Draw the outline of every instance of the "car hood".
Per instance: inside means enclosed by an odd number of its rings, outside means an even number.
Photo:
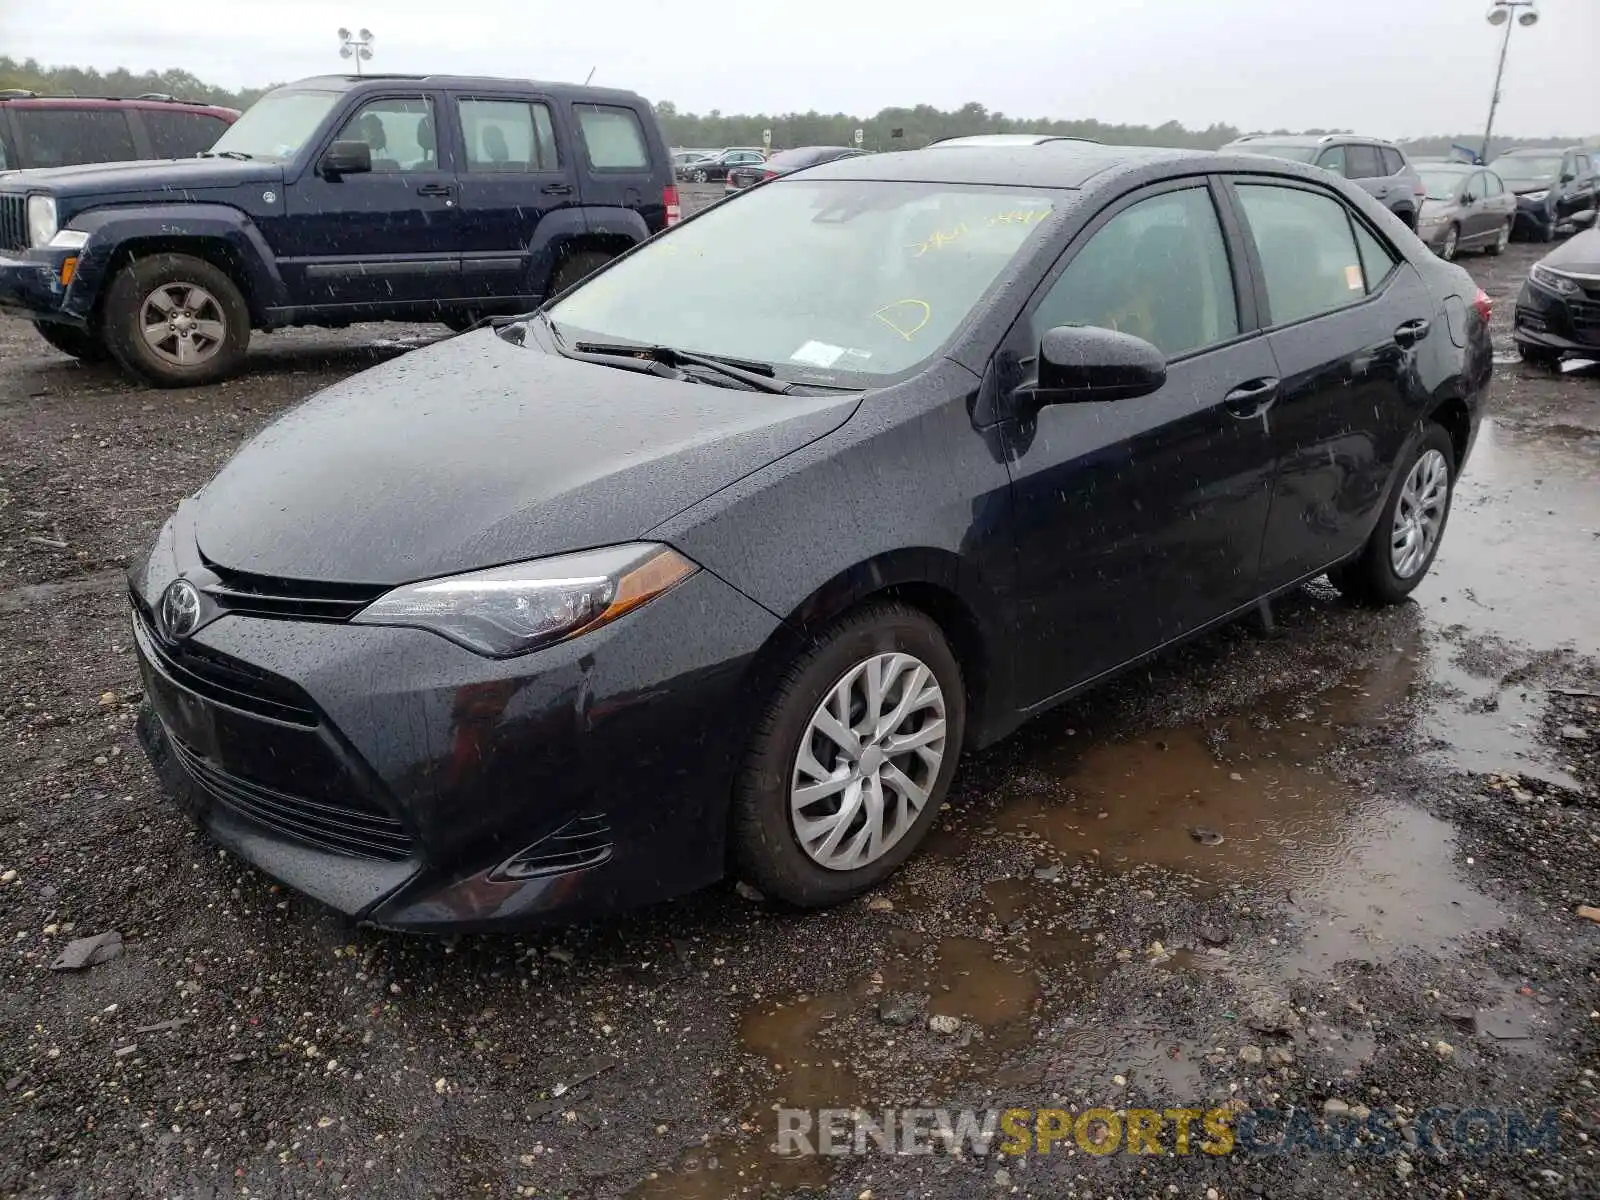
[[[1600,280],[1600,228],[1591,228],[1573,236],[1541,260],[1541,265],[1578,275],[1591,275]]]
[[[43,190],[58,196],[99,195],[157,196],[215,188],[227,188],[254,183],[281,182],[284,173],[281,162],[191,158],[185,159],[103,163],[68,167],[27,169],[3,177],[8,189]]]
[[[509,343],[487,330],[441,342],[346,380],[293,410],[252,439],[191,502],[199,552],[217,567],[294,580],[390,585],[639,538],[672,515],[844,424],[860,402],[859,394],[779,395],[688,382],[573,361]]]
[[[1424,216],[1443,216],[1456,210],[1459,206],[1458,201],[1445,199],[1425,198],[1422,203],[1421,212]]]

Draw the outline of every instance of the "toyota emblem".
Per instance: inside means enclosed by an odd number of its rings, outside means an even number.
[[[193,633],[200,623],[201,607],[200,594],[193,584],[182,578],[171,583],[162,595],[160,606],[160,623],[163,634],[169,639],[175,641],[183,639]]]

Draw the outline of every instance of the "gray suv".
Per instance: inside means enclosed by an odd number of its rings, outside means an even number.
[[[1312,164],[1357,183],[1383,203],[1410,228],[1415,230],[1425,189],[1417,172],[1400,149],[1390,142],[1351,134],[1308,135],[1260,134],[1243,137],[1223,147],[1224,151],[1255,154]]]

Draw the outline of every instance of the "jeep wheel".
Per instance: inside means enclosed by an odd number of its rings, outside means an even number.
[[[603,251],[584,250],[572,252],[564,256],[556,266],[551,279],[547,295],[554,297],[574,286],[612,260],[613,255]]]
[[[110,350],[122,367],[160,387],[195,386],[214,382],[233,374],[245,355],[250,334],[250,318],[243,296],[230,278],[213,264],[185,254],[161,254],[134,260],[119,272],[108,290],[104,312],[105,339]]]
[[[104,343],[91,331],[58,323],[40,322],[35,327],[41,338],[58,351],[87,363],[98,363],[108,361],[110,354]]]

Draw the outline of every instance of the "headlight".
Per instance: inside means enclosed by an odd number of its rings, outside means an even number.
[[[1549,291],[1565,296],[1576,296],[1581,294],[1582,289],[1576,281],[1541,265],[1532,266],[1530,274],[1531,281]]]
[[[354,623],[416,627],[437,633],[477,653],[497,658],[511,657],[592,630],[661,595],[699,568],[666,545],[636,543],[548,558],[402,586],[383,595],[353,618]]]
[[[1522,197],[1523,198],[1533,202],[1544,202],[1547,198],[1549,194],[1548,190],[1543,190],[1534,192],[1524,193]]]
[[[54,197],[39,195],[28,196],[27,213],[30,242],[33,247],[42,247],[51,241],[58,229],[57,207]]]

